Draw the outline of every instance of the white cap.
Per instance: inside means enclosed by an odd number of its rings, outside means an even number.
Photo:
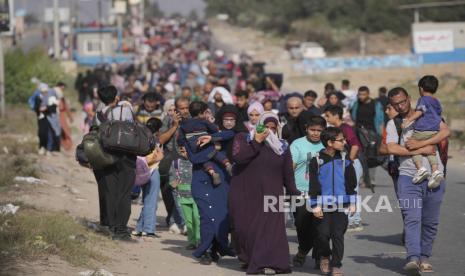
[[[40,83],[38,88],[40,89],[38,90],[44,92],[49,90],[49,86],[45,83]]]

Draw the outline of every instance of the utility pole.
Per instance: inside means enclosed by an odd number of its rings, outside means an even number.
[[[100,53],[100,63],[103,63],[103,50],[104,44],[103,46],[102,30],[102,26],[103,22],[102,17],[102,0],[98,0],[98,6],[99,22],[98,26],[99,30],[99,35]]]
[[[140,3],[140,16],[142,31],[144,28],[144,23],[145,7],[145,0],[141,0]]]
[[[61,56],[60,53],[60,43],[59,24],[59,17],[58,0],[54,0],[53,5],[53,20],[54,42],[54,54],[55,58],[59,60]]]
[[[3,41],[1,33],[0,36],[0,117],[5,119],[6,107],[5,91],[4,72],[4,64],[3,45]]]

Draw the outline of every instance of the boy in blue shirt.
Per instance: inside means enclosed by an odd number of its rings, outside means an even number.
[[[308,118],[307,122],[305,123],[306,131],[306,136],[294,140],[290,147],[293,163],[295,177],[296,187],[301,191],[304,196],[308,195],[309,185],[309,167],[310,161],[320,150],[324,149],[324,147],[320,140],[320,135],[326,126],[326,121],[320,116],[313,116]],[[294,214],[294,219],[297,233],[298,243],[299,243],[298,252],[293,259],[293,263],[295,267],[302,267],[308,254],[314,247],[314,239],[316,232],[313,222],[314,217],[312,213],[308,211],[305,205],[296,207]],[[314,248],[313,250],[312,254],[314,259],[317,259]]]
[[[418,84],[419,90],[421,96],[417,103],[414,114],[403,122],[402,128],[407,128],[410,124],[414,122],[414,130],[412,138],[418,140],[427,140],[434,136],[439,130],[439,126],[442,120],[441,114],[442,110],[441,105],[438,99],[434,97],[438,86],[438,79],[431,75],[426,75],[420,79]],[[428,155],[427,158],[431,167],[432,174],[430,176],[428,169],[423,166],[423,155],[414,155],[412,158],[415,164],[417,171],[412,181],[415,184],[419,184],[425,179],[429,178],[428,184],[428,188],[433,189],[440,185],[441,181],[444,179],[444,175],[442,171],[438,169],[438,160],[436,155]]]
[[[345,140],[342,131],[338,128],[328,127],[321,134],[321,141],[325,147],[321,152],[310,161],[310,186],[309,190],[310,202],[316,220],[314,220],[317,231],[317,237],[315,241],[320,259],[320,270],[326,274],[331,273],[339,276],[343,275],[342,268],[342,261],[344,250],[344,235],[347,229],[348,224],[347,207],[349,207],[349,213],[355,213],[356,194],[355,190],[357,183],[355,170],[350,160],[345,158],[344,145],[345,147]],[[330,246],[330,240],[332,244],[332,249]]]

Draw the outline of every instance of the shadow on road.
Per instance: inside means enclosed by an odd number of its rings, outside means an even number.
[[[405,264],[405,259],[402,258],[385,255],[376,255],[372,256],[350,256],[346,257],[352,259],[355,263],[364,264],[372,264],[379,268],[386,270],[387,270],[401,274],[404,274],[403,267]]]
[[[368,234],[362,235],[355,235],[355,238],[363,240],[373,241],[374,242],[385,243],[389,244],[402,246],[401,242],[402,238],[402,234],[401,233],[397,234],[384,236],[366,235]]]

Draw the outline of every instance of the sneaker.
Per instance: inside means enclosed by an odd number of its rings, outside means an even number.
[[[181,231],[176,223],[173,223],[169,228],[169,232],[173,234],[180,234],[181,232]]]
[[[41,147],[38,152],[39,155],[45,155],[46,153],[46,152],[45,148]]]
[[[433,172],[428,182],[428,187],[429,189],[433,189],[439,186],[442,180],[444,180],[444,176],[443,172],[437,170]]]
[[[133,230],[131,233],[131,235],[137,237],[141,237],[143,233],[144,232],[138,232],[140,231]]]
[[[185,236],[187,236],[188,232],[187,230],[187,226],[185,225],[184,225],[181,231],[181,234]]]
[[[158,238],[160,238],[160,236],[154,233],[148,233],[142,232],[142,237],[147,238],[153,239]]]
[[[422,167],[416,172],[416,173],[413,178],[412,182],[415,184],[419,184],[420,183],[429,177],[430,175],[429,171],[426,168]]]
[[[209,253],[207,252],[205,253],[204,253],[200,259],[200,264],[205,265],[211,265],[212,261],[212,260]]]
[[[215,172],[212,175],[213,183],[216,187],[217,186],[221,184],[221,178],[219,174]]]

